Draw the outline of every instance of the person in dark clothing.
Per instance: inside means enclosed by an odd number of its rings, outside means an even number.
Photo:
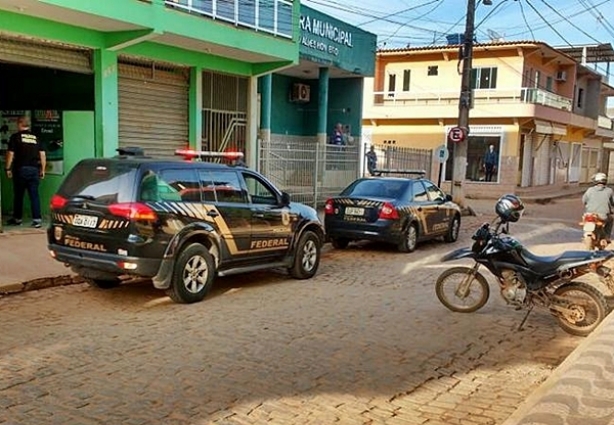
[[[40,179],[44,178],[46,163],[46,155],[37,137],[30,130],[30,121],[28,116],[21,116],[18,121],[18,132],[12,135],[9,140],[6,158],[6,171],[8,179],[13,179],[14,196],[13,217],[6,223],[10,225],[22,225],[24,193],[27,191],[30,200],[32,217],[33,221],[32,226],[38,228],[42,227],[42,221],[40,201],[38,190]]]
[[[492,176],[496,173],[496,169],[498,161],[498,154],[494,149],[494,145],[490,145],[488,150],[485,155],[484,159],[485,181],[492,182]]]
[[[366,153],[367,163],[367,168],[370,175],[373,176],[375,175],[375,171],[377,167],[377,155],[374,149],[374,145],[371,145],[370,150]]]

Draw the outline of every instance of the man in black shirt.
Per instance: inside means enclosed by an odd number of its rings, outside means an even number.
[[[46,162],[46,155],[37,137],[30,130],[30,121],[28,116],[21,116],[18,121],[19,131],[10,137],[6,157],[6,170],[8,178],[13,178],[14,197],[13,218],[7,221],[9,225],[21,225],[23,213],[23,202],[26,189],[29,196],[33,221],[32,226],[38,228],[42,227],[42,221],[40,201],[38,190],[40,179],[44,178]]]

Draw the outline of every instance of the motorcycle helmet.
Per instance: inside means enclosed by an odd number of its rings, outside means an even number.
[[[524,209],[524,205],[520,198],[513,194],[506,194],[499,198],[495,205],[495,211],[500,218],[504,222],[517,222],[520,218],[522,214]]]
[[[607,176],[605,173],[599,172],[593,176],[593,182],[596,184],[606,184],[607,182]]]

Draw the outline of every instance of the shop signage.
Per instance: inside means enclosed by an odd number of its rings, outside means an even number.
[[[336,56],[340,55],[338,45],[345,46],[349,48],[353,48],[352,39],[353,35],[351,31],[343,30],[333,23],[313,17],[309,15],[301,15],[300,20],[300,27],[302,31],[301,40],[301,44],[306,47],[326,52]],[[324,40],[327,40],[336,44],[329,44]],[[317,36],[320,40],[312,37]]]
[[[455,143],[459,143],[465,140],[466,136],[466,131],[464,128],[460,127],[455,127],[451,128],[448,134],[448,140],[451,142]]]
[[[39,138],[46,153],[47,161],[47,174],[52,174],[63,175],[63,165],[64,156],[63,151],[63,133],[62,116],[61,111],[57,110],[33,110],[32,130]]]

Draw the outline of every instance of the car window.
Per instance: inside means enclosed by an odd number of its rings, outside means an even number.
[[[408,183],[402,180],[391,180],[369,179],[357,180],[345,189],[341,194],[341,196],[379,197],[399,199],[404,194],[407,189]]]
[[[194,169],[166,169],[156,173],[151,170],[145,171],[141,180],[139,189],[140,199],[144,201],[155,201],[200,202],[200,187],[198,178]]]
[[[428,197],[426,189],[421,181],[414,181],[413,184],[413,199],[411,199],[415,202],[424,202],[428,201]]]
[[[278,201],[276,193],[271,190],[263,181],[254,175],[246,173],[243,173],[243,177],[247,186],[249,196],[252,203],[257,204],[277,205]]]
[[[425,181],[423,182],[426,187],[426,189],[428,196],[431,201],[440,202],[445,201],[445,194],[433,183],[429,181]]]
[[[216,202],[215,191],[215,185],[212,176],[210,172],[206,170],[199,170],[199,176],[201,188],[201,199],[206,202]]]
[[[247,198],[246,194],[242,189],[241,181],[237,172],[233,170],[215,170],[210,172],[215,191],[217,202],[243,203],[247,203]]]
[[[137,171],[136,167],[132,164],[87,162],[82,162],[75,166],[71,171],[63,183],[58,192],[62,196],[69,198],[81,196],[92,199],[93,201],[108,204],[119,202],[129,202],[133,200],[133,193],[135,178]]]

